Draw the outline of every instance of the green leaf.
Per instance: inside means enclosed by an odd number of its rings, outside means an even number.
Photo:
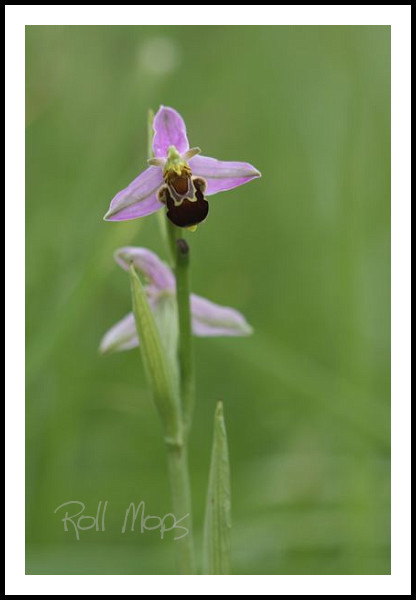
[[[214,575],[229,574],[230,566],[230,540],[231,518],[230,483],[229,459],[226,433],[222,402],[219,402],[216,409],[214,423],[214,435],[211,462],[205,518],[204,537],[204,573]]]
[[[162,342],[159,329],[149,305],[145,292],[139,277],[132,264],[130,270],[133,311],[140,343],[141,352],[147,376],[164,429],[166,441],[180,445],[182,441],[182,430],[179,395],[177,381],[172,364]]]
[[[152,311],[160,334],[161,340],[169,365],[170,370],[174,378],[174,384],[179,391],[179,377],[177,356],[178,352],[178,322],[177,305],[175,296],[171,294],[161,294],[153,307]]]

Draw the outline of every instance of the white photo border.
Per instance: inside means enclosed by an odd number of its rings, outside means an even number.
[[[122,589],[124,595],[196,594],[257,595],[260,588],[263,595],[395,595],[410,595],[410,326],[411,322],[410,283],[411,251],[410,230],[410,152],[411,96],[410,91],[411,5],[276,5],[239,6],[238,12],[233,5],[217,6],[214,12],[212,6],[164,5],[61,5],[5,5],[5,34],[6,184],[5,188],[6,222],[6,532],[6,593],[13,595],[59,594],[118,595]],[[391,25],[392,55],[392,367],[392,575],[330,576],[247,576],[211,577],[201,586],[199,576],[32,576],[24,574],[24,402],[25,392],[23,376],[25,339],[24,322],[24,297],[25,242],[23,225],[25,218],[25,184],[23,175],[25,160],[25,25],[133,25]]]

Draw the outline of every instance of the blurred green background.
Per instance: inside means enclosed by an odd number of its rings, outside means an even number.
[[[27,107],[26,166],[27,204],[27,572],[34,574],[154,574],[175,572],[174,542],[153,532],[120,534],[125,510],[130,502],[145,501],[148,514],[163,515],[171,510],[165,458],[157,417],[148,395],[138,350],[101,358],[96,350],[103,333],[129,310],[130,297],[128,276],[113,263],[112,254],[119,245],[146,245],[165,257],[156,216],[124,223],[106,223],[102,219],[112,197],[146,166],[146,111],[162,104],[175,107],[185,118],[191,145],[199,145],[205,154],[223,159],[250,161],[264,177],[238,189],[212,197],[209,218],[191,237],[194,292],[243,311],[256,333],[247,339],[196,339],[197,403],[190,455],[197,543],[200,547],[214,408],[218,397],[224,400],[231,458],[233,506],[232,569],[234,574],[389,574],[390,566],[390,27],[160,26],[29,26],[26,33]],[[108,500],[106,532],[84,531],[77,543],[72,532],[65,532],[55,507],[70,500],[83,501],[88,515],[96,514],[98,500]]]

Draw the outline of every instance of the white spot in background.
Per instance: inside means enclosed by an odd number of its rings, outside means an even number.
[[[168,74],[174,71],[179,67],[181,60],[181,52],[179,46],[176,41],[168,37],[154,37],[144,42],[139,49],[139,65],[145,70],[151,73],[158,75]]]

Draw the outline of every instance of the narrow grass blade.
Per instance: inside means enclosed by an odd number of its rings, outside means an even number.
[[[230,574],[230,540],[231,518],[230,483],[229,458],[225,425],[222,402],[219,402],[216,409],[214,423],[214,434],[205,518],[204,539],[204,562],[203,566],[205,574],[218,575]]]

